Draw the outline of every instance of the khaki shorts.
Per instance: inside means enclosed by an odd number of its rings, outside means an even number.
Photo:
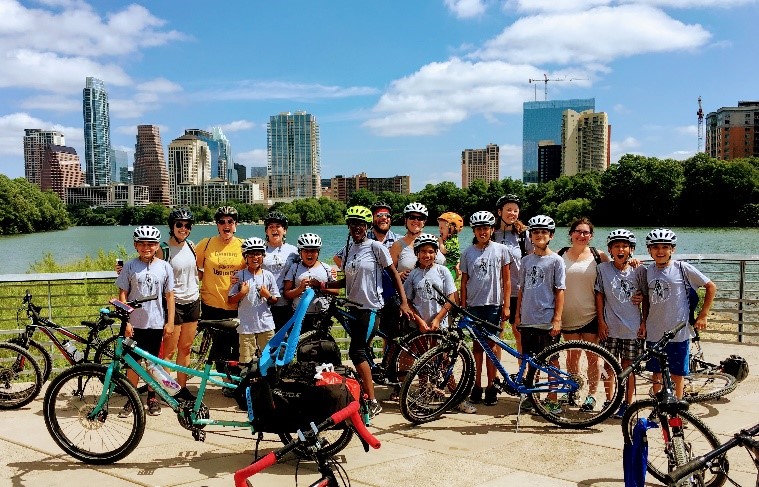
[[[239,362],[244,363],[248,363],[255,357],[260,357],[261,352],[268,342],[275,334],[274,329],[259,333],[243,333],[239,334]]]

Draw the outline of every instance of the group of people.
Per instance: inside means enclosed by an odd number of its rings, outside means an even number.
[[[236,238],[237,210],[225,205],[215,213],[218,234],[195,245],[188,239],[194,222],[191,211],[178,207],[169,216],[169,239],[162,243],[160,230],[149,226],[136,227],[133,241],[139,257],[125,263],[116,281],[122,300],[160,294],[166,299],[149,302],[134,312],[126,336],[134,336],[147,352],[188,365],[198,319],[240,318],[238,330],[214,338],[212,356],[248,363],[290,316],[308,286],[322,291],[309,308],[302,327],[308,329],[324,306],[320,301],[344,288],[358,322],[347,353],[361,379],[374,416],[382,409],[375,396],[367,351],[376,327],[402,333],[410,325],[425,333],[447,326],[448,307],[437,302],[435,286],[476,316],[502,328],[508,322],[520,351],[534,355],[563,338],[603,344],[626,365],[642,351],[643,341],[657,342],[666,331],[689,319],[688,289],[706,288],[705,299],[694,326],[704,328],[717,286],[692,265],[672,259],[678,238],[670,229],[654,229],[646,236],[646,246],[654,264],[643,266],[633,255],[637,241],[632,233],[621,228],[608,234],[606,252],[591,246],[594,225],[586,218],[577,219],[569,228],[570,246],[555,252],[548,247],[557,229],[552,217],[536,214],[525,225],[519,220],[520,198],[510,193],[498,199],[495,212],[477,211],[468,218],[474,235],[471,245],[462,251],[458,239],[465,220],[453,211],[438,216],[438,235],[423,232],[430,213],[422,203],[412,202],[403,209],[404,235],[392,232],[392,207],[385,202],[347,208],[345,221],[349,231],[345,245],[332,257],[337,269],[319,260],[322,238],[314,232],[299,235],[296,246],[286,243],[288,219],[279,212],[270,212],[264,220],[265,238]],[[477,404],[497,404],[496,369],[488,361],[483,388],[482,375],[484,352],[475,342],[475,383],[470,397],[456,406],[460,412],[475,413]],[[678,397],[683,397],[683,377],[688,374],[689,330],[686,326],[669,345],[667,352]],[[581,407],[592,410],[597,406],[598,384],[593,384]],[[148,414],[160,414],[160,406],[153,391],[148,391]],[[548,409],[560,414],[564,398],[546,397]],[[634,384],[629,384],[626,398],[616,415],[621,416],[632,398]],[[183,396],[193,398],[186,386],[187,377],[180,373],[177,378]],[[657,375],[659,366],[653,359],[646,366]],[[494,353],[500,358],[500,348],[491,343]],[[128,376],[136,384],[136,374]]]

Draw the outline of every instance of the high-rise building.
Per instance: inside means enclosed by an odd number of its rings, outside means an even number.
[[[481,180],[487,183],[500,180],[500,172],[499,167],[500,163],[499,154],[499,146],[495,144],[488,144],[485,149],[466,149],[461,153],[462,173],[462,188],[468,188],[470,184],[476,180]]]
[[[293,113],[285,112],[271,117],[267,127],[267,169],[270,181],[269,190],[269,197],[273,199],[286,200],[321,196],[319,126],[314,116],[302,111]]]
[[[25,171],[25,177],[29,182],[39,186],[41,183],[41,173],[47,147],[51,145],[65,146],[65,138],[63,132],[53,131],[47,131],[39,129],[25,129],[25,133],[23,140]]]
[[[112,148],[110,152],[111,170],[111,183],[128,183],[129,181],[122,179],[128,172],[129,160],[127,151],[119,150]]]
[[[250,177],[253,178],[262,177],[266,177],[267,175],[267,167],[265,166],[254,166],[250,168]]]
[[[103,81],[93,77],[87,77],[83,95],[84,138],[85,152],[85,177],[86,183],[92,186],[109,185],[111,176],[110,157],[110,127],[108,95],[105,89]]]
[[[243,182],[246,178],[247,180],[247,167],[241,164],[234,163],[234,170],[236,174],[236,182]]]
[[[585,172],[594,171],[601,172],[606,170],[610,163],[610,128],[607,114],[603,112],[595,112],[590,109],[579,113],[570,109],[563,111],[562,120],[561,138],[562,152],[562,175],[571,176]]]
[[[739,101],[737,107],[723,107],[714,112],[708,113],[706,117],[706,147],[705,152],[711,157],[724,160],[730,160],[740,158],[759,157],[759,101]]]
[[[564,110],[571,109],[579,112],[590,109],[595,110],[595,98],[579,99],[559,100],[524,102],[523,107],[523,182],[528,183],[538,183],[538,142],[543,141],[551,141],[555,144],[559,144],[561,139],[562,115]]]
[[[133,172],[134,184],[138,186],[147,186],[149,190],[149,202],[154,203],[170,205],[169,181],[160,134],[159,127],[154,125],[138,125],[135,148],[135,160]]]
[[[410,194],[410,176],[398,176],[383,178],[375,178],[369,177],[363,172],[357,175],[349,177],[338,175],[329,180],[330,193],[332,198],[343,202],[347,202],[351,195],[360,189],[366,189],[376,194],[383,192],[391,192],[399,194]],[[320,185],[324,186],[325,183],[323,179]]]
[[[562,146],[558,144],[554,144],[553,141],[542,141],[538,143],[538,182],[547,182],[557,179],[561,176],[562,162]]]
[[[206,184],[213,180],[224,181],[219,178],[212,177],[212,152],[207,142],[198,136],[186,134],[172,141],[168,147],[168,178],[172,204],[189,204],[188,201],[183,200],[179,190],[181,185],[187,185],[200,186],[201,194]],[[207,204],[202,199],[200,204]],[[188,194],[185,190],[184,194]]]
[[[65,202],[66,192],[67,188],[79,187],[83,185],[84,181],[84,177],[81,169],[80,160],[74,148],[65,146],[55,145],[49,145],[46,151],[41,173],[41,181],[40,186],[42,190],[51,190],[58,194],[61,199]]]
[[[211,164],[209,173],[204,174],[206,182],[211,179],[218,178],[225,180],[227,179],[226,168],[226,160],[222,158],[221,153],[222,148],[219,140],[215,139],[213,133],[202,129],[185,129],[185,135],[195,136],[200,140],[205,142],[210,152],[210,158]]]
[[[218,171],[218,177],[222,178],[233,184],[244,181],[247,178],[238,179],[238,175],[234,170],[234,162],[232,156],[231,146],[227,138],[220,127],[212,127],[212,138],[217,143],[219,148]]]

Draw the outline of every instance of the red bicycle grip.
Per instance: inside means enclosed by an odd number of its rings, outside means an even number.
[[[351,421],[354,429],[365,442],[374,449],[379,449],[381,445],[381,442],[369,432],[360,416],[357,411],[353,411],[355,412],[351,415]]]
[[[246,467],[235,472],[234,476],[235,486],[238,487],[246,487],[246,479],[263,470],[277,463],[277,459],[274,452],[271,452],[254,463]]]
[[[330,417],[334,423],[336,425],[344,421],[352,416],[352,414],[357,412],[359,408],[359,404],[358,401],[353,401],[344,408],[334,413]]]

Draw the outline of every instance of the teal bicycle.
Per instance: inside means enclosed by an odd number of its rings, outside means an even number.
[[[43,403],[43,412],[47,428],[56,444],[73,457],[90,464],[110,464],[126,457],[139,445],[145,430],[145,412],[138,393],[125,377],[124,368],[129,367],[158,394],[163,401],[174,411],[181,426],[191,431],[195,440],[204,441],[206,426],[248,427],[255,434],[253,412],[249,411],[246,419],[241,421],[217,420],[211,418],[209,409],[202,401],[210,384],[223,388],[236,389],[241,380],[240,376],[225,372],[212,371],[215,357],[208,357],[202,371],[163,360],[140,349],[134,340],[122,336],[131,311],[153,297],[126,303],[111,299],[115,314],[122,322],[113,360],[109,366],[93,363],[75,365],[62,373],[49,384]],[[307,289],[292,318],[267,344],[257,365],[262,377],[269,371],[291,362],[296,352],[298,338],[305,313],[314,295],[313,290]],[[172,396],[142,363],[141,358],[165,368],[201,378],[196,400],[182,400]],[[352,437],[353,429],[347,428],[333,431],[340,437],[329,445],[328,451],[333,454],[345,447]],[[236,322],[229,320],[205,322],[207,327],[219,330],[236,326]],[[120,417],[119,413],[127,403],[134,413]],[[229,361],[230,368],[239,364]]]

